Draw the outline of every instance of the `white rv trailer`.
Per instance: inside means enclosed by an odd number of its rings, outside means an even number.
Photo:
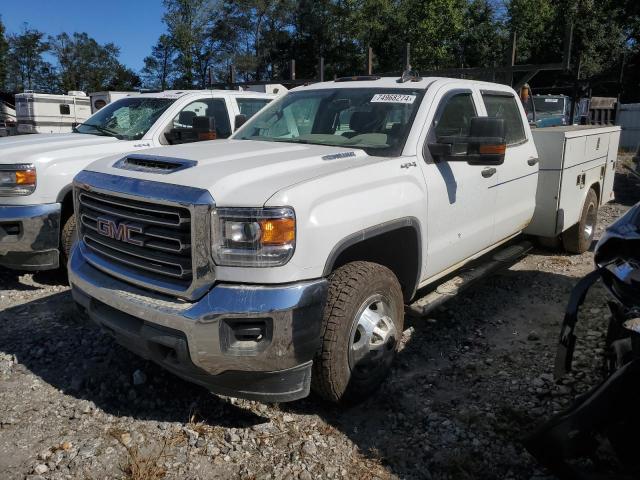
[[[73,132],[73,123],[82,123],[91,116],[90,100],[84,92],[71,91],[66,95],[43,94],[28,91],[16,95],[16,109],[18,128],[18,133],[66,133]]]
[[[4,137],[16,134],[16,114],[15,110],[12,105],[4,101],[0,100],[0,137]]]
[[[12,123],[16,123],[16,112],[12,105],[6,102],[0,100],[0,124]]]
[[[108,104],[125,97],[139,94],[139,92],[111,91],[103,91],[99,92],[94,92],[89,94],[90,100],[91,110],[92,114],[96,112]]]

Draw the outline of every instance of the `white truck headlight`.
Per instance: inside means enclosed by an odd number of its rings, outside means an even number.
[[[36,171],[34,165],[30,164],[0,164],[0,196],[23,196],[33,193],[36,187]]]
[[[268,267],[285,265],[293,254],[295,247],[296,228],[295,215],[293,209],[284,207],[278,208],[217,208],[212,213],[212,252],[215,263],[222,266]]]

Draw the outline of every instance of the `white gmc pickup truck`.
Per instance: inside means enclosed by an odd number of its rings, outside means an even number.
[[[73,177],[90,163],[109,154],[120,154],[173,144],[229,137],[235,128],[277,96],[262,93],[215,90],[199,91],[169,91],[143,94],[121,99],[100,110],[85,122],[75,127],[75,133],[23,135],[0,139],[0,266],[23,270],[44,270],[57,268],[59,264],[66,265],[69,251],[75,232],[71,186]]]
[[[80,235],[68,266],[74,301],[125,347],[183,377],[222,394],[266,401],[288,401],[307,396],[312,388],[329,401],[352,401],[368,396],[386,376],[401,339],[405,308],[470,263],[522,234],[537,216],[543,219],[535,230],[562,241],[570,250],[583,251],[593,238],[598,206],[612,197],[606,186],[619,128],[556,131],[556,137],[568,138],[540,158],[523,109],[514,91],[504,85],[406,74],[402,78],[352,77],[298,88],[263,109],[228,140],[150,150],[144,155],[116,155],[94,162],[74,179],[74,194]]]

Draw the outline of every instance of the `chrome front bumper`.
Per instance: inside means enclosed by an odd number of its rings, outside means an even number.
[[[54,269],[59,266],[59,248],[61,205],[58,203],[38,205],[0,205],[0,265],[9,268],[24,270],[41,270]]]
[[[136,287],[100,271],[86,261],[79,245],[73,251],[69,266],[69,277],[74,299],[88,314],[90,318],[115,337],[119,343],[141,356],[157,363],[181,377],[204,386],[217,393],[262,401],[281,402],[305,397],[309,392],[312,360],[319,345],[322,314],[327,292],[327,281],[322,279],[277,286],[261,286],[218,283],[198,301],[187,302]]]

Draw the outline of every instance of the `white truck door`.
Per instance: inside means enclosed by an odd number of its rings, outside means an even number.
[[[451,136],[469,136],[471,119],[479,114],[478,101],[471,89],[448,86],[437,94],[434,100],[435,113],[427,118],[430,125],[423,143],[424,147],[418,152],[427,186],[427,212],[428,218],[426,231],[428,246],[426,276],[430,277],[438,274],[481,251],[491,245],[493,233],[495,194],[496,175],[494,170],[487,167],[469,165],[465,160],[447,161],[441,160],[435,161],[429,151],[428,144],[437,141],[438,137]]]
[[[494,188],[496,194],[495,205],[495,223],[492,243],[497,243],[523,230],[530,222],[535,209],[535,203],[539,165],[536,148],[532,138],[530,130],[525,122],[526,117],[520,101],[509,91],[488,91],[482,90],[481,94],[488,117],[505,118],[507,148],[503,164],[497,167],[497,182]]]

